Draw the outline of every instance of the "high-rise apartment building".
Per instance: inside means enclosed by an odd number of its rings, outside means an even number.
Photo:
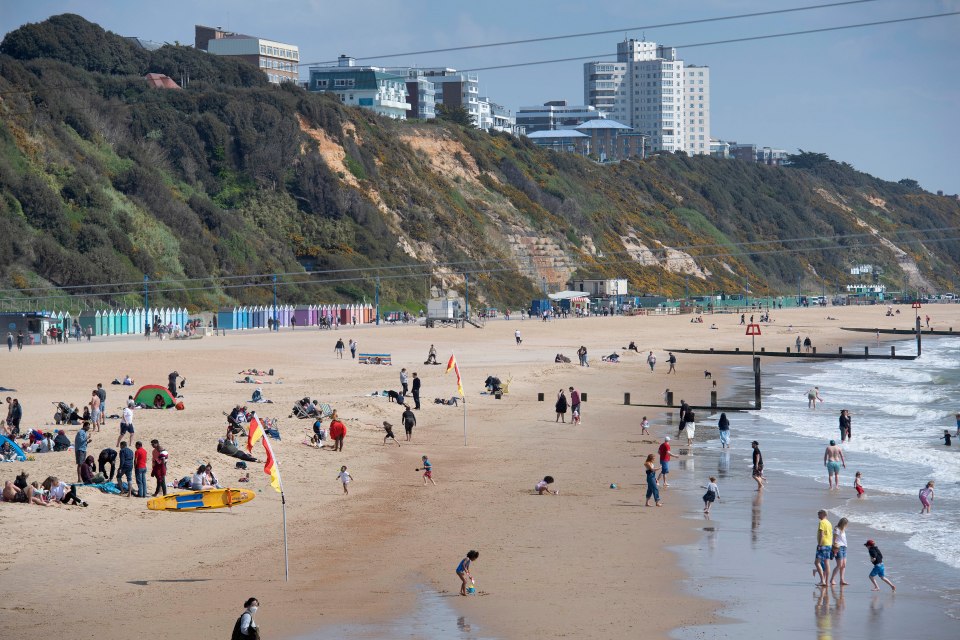
[[[422,69],[424,76],[433,83],[436,89],[436,103],[438,107],[442,104],[449,108],[463,107],[468,112],[475,126],[480,127],[481,123],[479,100],[479,77],[475,74],[458,72],[454,69],[448,68],[431,68]]]
[[[709,69],[705,67],[691,67],[695,75],[688,76],[684,61],[677,58],[675,49],[650,42],[633,39],[627,39],[617,44],[617,62],[589,62],[584,64],[584,99],[586,104],[608,112],[611,119],[627,124],[637,132],[647,136],[650,151],[685,151],[691,154],[709,154],[710,127],[709,122]],[[691,110],[705,115],[689,116],[690,104],[698,105]],[[687,81],[692,79],[691,90],[687,89]],[[691,116],[695,120],[692,131],[690,122]]]
[[[710,146],[710,78],[709,67],[693,65],[687,65],[685,71],[683,94],[684,98],[684,116],[686,123],[687,139],[686,150],[691,155],[709,155],[711,151]]]

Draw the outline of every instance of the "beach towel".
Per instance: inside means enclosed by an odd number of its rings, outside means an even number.
[[[119,495],[121,492],[120,488],[113,482],[107,482],[103,483],[91,483],[89,484],[73,483],[73,486],[95,487],[104,493]]]

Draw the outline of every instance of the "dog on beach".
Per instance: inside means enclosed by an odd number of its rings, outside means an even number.
[[[705,369],[704,374],[704,378],[707,379],[712,379],[712,375],[710,371],[706,371]]]
[[[388,401],[395,403],[400,403],[403,396],[398,392],[393,390],[388,390]]]

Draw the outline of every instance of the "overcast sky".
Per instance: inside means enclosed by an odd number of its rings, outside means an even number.
[[[666,28],[635,29],[649,25],[824,3],[831,0],[527,0],[460,2],[455,0],[353,1],[319,0],[165,0],[159,3],[124,0],[4,0],[0,16],[0,33],[61,13],[76,13],[116,33],[169,42],[193,43],[193,24],[215,26],[299,45],[303,62],[327,62],[342,54],[359,57],[598,30],[623,29],[622,33],[478,50],[382,59],[379,64],[471,68],[614,52],[624,35],[676,46],[685,62],[712,67],[712,137],[788,149],[820,151],[885,179],[915,178],[930,191],[960,192],[960,172],[956,158],[960,142],[960,16],[836,32],[752,42],[685,48],[681,45],[960,10],[960,0],[884,0],[790,14]],[[480,72],[481,93],[512,109],[556,99],[582,104],[582,61]]]

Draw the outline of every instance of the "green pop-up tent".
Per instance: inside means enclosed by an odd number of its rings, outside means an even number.
[[[164,408],[168,408],[173,406],[177,403],[166,387],[155,385],[145,385],[139,389],[134,397],[135,402],[139,405],[141,404],[149,408],[153,408],[155,397],[159,394],[164,402]]]

